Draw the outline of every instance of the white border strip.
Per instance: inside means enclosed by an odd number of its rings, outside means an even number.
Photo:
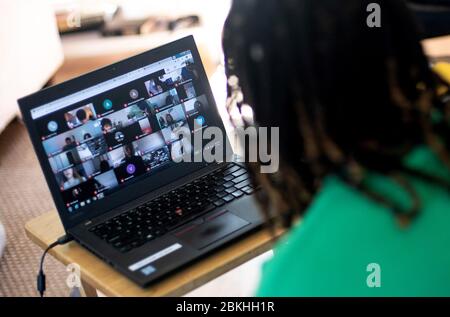
[[[174,244],[166,248],[135,263],[129,266],[128,269],[133,272],[165,256],[181,248],[182,246],[181,244],[177,243]]]

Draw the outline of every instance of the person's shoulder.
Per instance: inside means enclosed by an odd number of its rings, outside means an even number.
[[[375,256],[378,245],[373,241],[384,226],[388,225],[392,220],[386,213],[376,213],[362,195],[335,177],[328,177],[302,221],[297,225],[279,242],[274,251],[274,257],[264,266],[263,275],[258,295],[265,296],[340,296],[352,294],[365,294],[365,278],[368,250],[375,251]]]
[[[414,169],[419,170],[432,176],[438,177],[450,181],[450,169],[429,146],[423,145],[424,146],[419,146],[412,150],[407,156],[404,161],[407,166]]]
[[[448,197],[434,200],[412,226],[406,231],[400,228],[391,210],[371,200],[336,177],[332,176],[326,179],[321,191],[315,197],[303,220],[290,231],[276,246],[273,259],[266,263],[258,295],[263,296],[388,296],[396,294],[420,294],[421,290],[432,285],[425,279],[418,279],[416,287],[404,287],[408,277],[414,274],[427,277],[426,268],[422,271],[418,261],[423,255],[422,250],[411,246],[417,242],[430,245],[427,249],[428,259],[434,265],[433,278],[442,277],[450,260],[443,251],[450,238],[446,232],[450,216],[442,206],[448,206]],[[368,268],[371,263],[378,263],[383,268],[385,284],[381,290],[367,287]],[[417,161],[428,160],[434,157],[425,149],[419,149],[411,155],[418,155]],[[391,188],[390,184],[382,177],[375,177],[372,182],[381,187]],[[435,288],[436,292],[448,294],[449,288],[441,285]]]

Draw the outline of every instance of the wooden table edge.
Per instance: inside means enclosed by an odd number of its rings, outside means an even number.
[[[195,269],[208,261],[214,261],[215,258],[219,259],[225,255],[226,259],[220,259],[224,264],[213,268],[212,270],[201,275],[190,281],[186,281],[177,288],[167,292],[161,292],[155,291],[154,296],[180,296],[187,293],[246,262],[271,249],[275,241],[277,236],[282,235],[280,230],[275,236],[266,229],[261,229],[245,236],[240,240],[233,242],[229,245],[222,248],[179,271],[179,273]],[[102,284],[90,271],[81,267],[81,273],[82,285],[87,284],[87,288],[95,288],[107,296],[126,296],[126,294],[116,292]],[[33,224],[47,217],[51,217],[51,214],[57,215],[56,211],[51,211],[29,220],[25,225],[25,233],[30,240],[44,250],[52,241],[45,241],[35,231]],[[73,241],[68,244],[63,246],[57,246],[48,252],[65,266],[73,261],[66,257],[60,252],[60,248],[65,248],[73,244],[79,244]],[[171,274],[169,276],[143,290],[142,296],[147,296],[144,292],[152,288],[158,289],[159,284],[171,278]],[[245,249],[237,254],[232,253],[233,249]],[[87,250],[97,261],[103,261]],[[122,276],[123,279],[128,279],[112,267],[108,266]],[[86,294],[92,294],[91,290],[86,292]],[[83,246],[78,245],[78,247],[85,249]],[[172,278],[177,277],[173,274]]]

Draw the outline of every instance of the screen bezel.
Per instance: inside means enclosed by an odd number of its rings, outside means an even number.
[[[218,111],[205,70],[193,36],[188,36],[178,40],[99,69],[57,85],[42,90],[18,100],[20,109],[46,180],[65,230],[69,229],[88,220],[105,213],[160,188],[209,165],[205,163],[178,163],[153,175],[147,177],[135,183],[130,184],[116,192],[88,206],[83,207],[78,213],[72,214],[68,212],[46,154],[35,123],[31,116],[31,110],[39,106],[122,75],[187,50],[191,50],[199,75],[199,82],[203,84],[203,89],[209,104],[209,111],[213,124],[222,130],[226,148],[231,147]]]

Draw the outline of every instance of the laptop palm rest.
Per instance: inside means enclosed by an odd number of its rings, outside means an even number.
[[[217,241],[250,224],[249,222],[228,211],[222,211],[207,217],[200,223],[196,222],[187,226],[175,234],[179,239],[195,248],[200,250]]]

